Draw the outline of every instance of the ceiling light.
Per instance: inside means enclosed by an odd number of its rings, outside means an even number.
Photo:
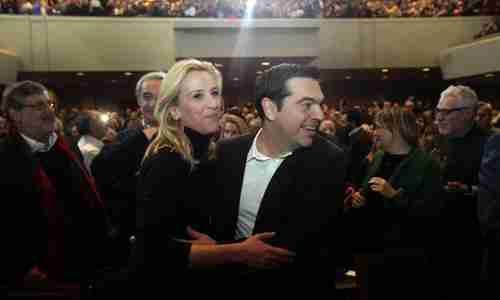
[[[235,81],[239,81],[239,78],[238,77],[234,77],[233,80]]]
[[[129,72],[125,72],[124,75],[126,76],[130,76],[134,74],[130,72]]]
[[[349,75],[345,76],[346,81],[347,80],[350,80],[352,77]]]
[[[487,73],[489,74],[485,74],[484,77],[488,78],[495,77],[495,74],[491,73]]]
[[[272,64],[269,62],[262,62],[261,65],[264,66],[269,66]]]
[[[430,70],[430,68],[426,67],[427,68],[423,68],[422,71],[425,72],[429,72]]]
[[[390,70],[385,68],[381,70],[384,74],[385,73],[390,72],[388,71]]]
[[[385,76],[382,76],[382,80],[385,80],[389,78],[387,75],[383,75]]]
[[[117,81],[118,80],[113,80],[115,79],[111,80],[112,83],[116,83]]]
[[[255,73],[259,75],[262,74],[264,73],[261,71],[258,71]]]
[[[75,74],[78,76],[83,76],[86,74],[82,72],[79,72]]]

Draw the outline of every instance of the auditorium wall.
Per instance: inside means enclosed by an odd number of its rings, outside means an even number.
[[[18,58],[13,54],[8,51],[0,49],[0,85],[9,83],[16,80],[19,66]]]
[[[322,69],[405,67],[438,66],[440,51],[470,42],[488,17],[407,18],[387,19],[262,19],[254,20],[139,18],[44,17],[36,16],[0,16],[0,49],[6,49],[16,54],[21,60],[20,71],[106,71],[167,69],[178,57],[243,57],[256,56],[263,57],[306,56],[317,57],[317,62]]]

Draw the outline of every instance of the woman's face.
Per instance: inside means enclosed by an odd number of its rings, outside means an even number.
[[[181,84],[178,100],[178,104],[176,108],[178,116],[182,126],[188,127],[204,135],[209,135],[218,131],[221,117],[222,117],[222,102],[221,93],[217,85],[216,79],[209,73],[205,71],[190,71]]]
[[[232,122],[225,122],[223,128],[222,138],[224,139],[233,137],[237,136],[241,134],[236,124]]]
[[[374,145],[375,143],[377,147],[388,148],[392,145],[394,138],[394,136],[392,132],[376,123],[374,128],[373,135],[373,139]]]

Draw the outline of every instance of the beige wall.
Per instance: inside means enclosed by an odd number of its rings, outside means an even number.
[[[19,61],[17,57],[8,51],[0,49],[0,84],[4,84],[16,81],[17,74],[19,66]]]
[[[321,49],[320,54],[320,66],[326,69],[359,68],[406,67],[437,66],[439,54],[444,49],[471,41],[474,35],[480,31],[482,25],[489,18],[481,17],[469,17],[465,18],[410,18],[388,19],[323,19],[320,32]]]
[[[444,79],[450,79],[471,76],[500,71],[500,36],[494,36],[494,37],[482,39],[478,41],[443,50],[440,55],[440,63]]]
[[[167,69],[179,57],[193,56],[200,57],[304,56],[319,57],[319,66],[324,69],[437,66],[440,52],[448,48],[469,42],[488,18],[482,17],[452,18],[364,19],[261,19],[248,22],[242,20],[206,19],[116,18],[0,16],[0,48],[11,50],[21,58],[21,71],[97,71],[144,70]]]

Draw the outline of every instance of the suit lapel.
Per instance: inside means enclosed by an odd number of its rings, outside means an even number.
[[[245,136],[233,141],[223,152],[218,154],[225,156],[220,158],[219,167],[220,173],[218,179],[224,179],[219,185],[224,195],[224,201],[223,205],[218,207],[219,212],[214,213],[219,217],[217,231],[226,239],[231,239],[234,237],[239,211],[239,205],[243,180],[248,152],[252,144],[254,136]]]
[[[293,205],[292,200],[293,189],[296,175],[295,168],[298,163],[298,158],[295,153],[284,160],[273,175],[266,189],[257,214],[256,221],[253,232],[255,233],[267,231],[275,231],[282,222],[280,216],[281,216],[290,212],[289,207]]]

